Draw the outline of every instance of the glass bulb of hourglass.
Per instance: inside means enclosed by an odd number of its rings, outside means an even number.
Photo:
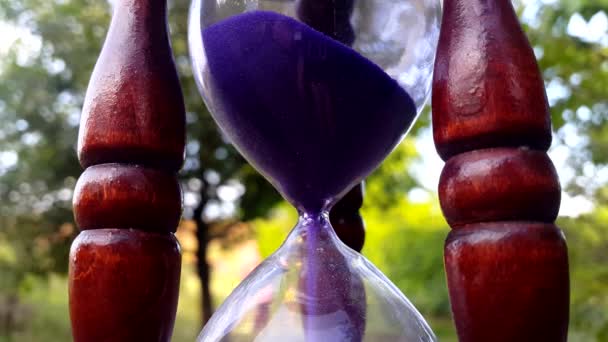
[[[226,341],[229,335],[237,341],[364,341],[433,341],[434,337],[424,320],[396,287],[362,256],[341,243],[329,224],[327,213],[333,204],[381,163],[413,123],[429,93],[433,58],[438,35],[439,3],[428,0],[393,1],[381,0],[193,0],[189,25],[189,41],[194,75],[209,111],[226,136],[243,155],[301,214],[299,222],[281,248],[246,278],[218,309],[199,336],[199,341]]]
[[[302,342],[347,341],[388,341],[434,341],[433,333],[415,308],[389,280],[361,255],[347,247],[337,238],[326,216],[310,216],[304,215],[279,250],[266,260],[238,287],[215,313],[199,337],[199,341],[227,341],[230,334],[230,341]]]
[[[420,111],[426,102],[431,90],[431,76],[439,32],[441,13],[441,0],[193,0],[190,12],[190,51],[195,72],[203,71],[205,62],[204,49],[201,38],[201,30],[230,17],[248,12],[263,11],[275,12],[295,19],[335,40],[351,47],[357,52],[380,67],[402,87],[407,91]],[[194,75],[200,83],[205,75]]]

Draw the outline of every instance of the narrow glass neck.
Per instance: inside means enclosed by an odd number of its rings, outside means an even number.
[[[288,243],[294,243],[298,244],[309,241],[311,237],[313,240],[330,238],[331,235],[335,236],[335,233],[330,223],[328,211],[323,211],[314,213],[306,212],[299,212],[299,220],[287,239]]]
[[[325,223],[329,224],[329,209],[325,209],[317,211],[298,211],[299,217],[299,224],[325,224]]]
[[[297,236],[301,237],[304,244],[309,246],[319,245],[323,245],[328,243],[333,245],[339,242],[339,240],[330,222],[329,214],[326,210],[322,212],[313,214],[309,213],[301,213],[297,224],[293,231],[293,236]]]
[[[281,192],[281,195],[290,203],[296,208],[300,217],[309,217],[307,218],[328,214],[337,201],[335,198],[329,198],[316,201],[299,202],[288,196],[284,196],[287,194]]]
[[[296,229],[302,231],[302,230],[306,231],[310,234],[323,231],[333,230],[330,223],[329,215],[329,211],[322,211],[320,212],[299,212],[299,217]]]

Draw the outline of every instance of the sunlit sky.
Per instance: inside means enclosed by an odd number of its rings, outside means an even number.
[[[417,201],[424,201],[428,199],[430,193],[436,192],[439,176],[444,162],[438,157],[433,144],[431,130],[426,128],[416,140],[416,145],[421,155],[420,161],[413,166],[412,173],[420,182],[423,188],[414,189],[408,194],[411,199]],[[558,132],[565,144],[560,144],[560,139],[554,139],[554,143],[549,152],[559,174],[563,186],[574,179],[574,170],[567,163],[572,149],[586,143],[585,137],[580,135],[573,124],[567,124]],[[577,13],[570,18],[567,28],[568,34],[588,42],[608,46],[608,16],[603,12],[599,12],[587,20]],[[20,41],[23,48],[19,49],[18,56],[23,58],[39,52],[41,44],[40,38],[32,34],[26,29],[17,27],[0,21],[0,59],[16,41]],[[592,210],[593,203],[583,196],[572,197],[563,192],[560,216],[575,216]],[[534,26],[538,24],[536,17],[541,4],[554,4],[558,0],[521,0],[525,7],[522,18],[527,24]],[[547,92],[550,103],[568,96],[568,88],[558,82],[550,82],[547,86]],[[8,168],[18,162],[18,156],[14,151],[0,151],[0,175]],[[608,168],[599,169],[593,165],[584,165],[585,176],[590,175],[602,182],[608,182]],[[590,110],[586,106],[576,110],[575,115],[582,119],[590,115]],[[538,58],[542,58],[543,51],[534,49]]]
[[[4,55],[16,39],[18,38],[19,34],[18,29],[15,28],[15,26],[0,21],[0,32],[3,32],[0,36],[0,54]]]

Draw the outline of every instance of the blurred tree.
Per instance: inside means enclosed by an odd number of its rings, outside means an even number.
[[[608,180],[605,170],[601,177],[597,177],[608,163],[608,98],[605,91],[608,80],[608,1],[581,0],[553,2],[544,4],[534,3],[522,8],[522,16],[527,33],[534,48],[545,79],[552,111],[556,145],[566,146],[569,152],[568,167],[572,169],[572,179],[567,179],[567,190],[573,194],[580,194],[592,197],[597,189]]]
[[[0,15],[6,22],[2,35],[12,33],[17,39],[3,56],[0,65],[1,78],[0,85],[0,243],[10,257],[0,258],[0,291],[9,298],[26,289],[29,275],[56,271],[65,272],[70,242],[74,229],[71,223],[71,192],[80,171],[74,149],[76,132],[83,92],[88,80],[88,73],[83,71],[91,68],[95,60],[93,51],[97,50],[105,32],[98,29],[107,19],[107,11],[103,4],[90,3],[83,15],[91,25],[85,25],[77,19],[80,11],[73,3],[56,8],[53,3],[38,2],[31,8],[32,3],[1,1]],[[14,315],[18,303],[13,300],[15,306],[6,311],[7,316]],[[47,31],[54,39],[46,39],[38,34]],[[6,328],[9,332],[13,327],[8,322]],[[55,14],[63,18],[55,22]]]
[[[187,37],[187,22],[190,0],[175,0],[170,2],[169,19],[172,38],[173,50],[180,77],[186,104],[188,141],[186,151],[186,161],[181,174],[184,180],[183,185],[186,206],[185,217],[193,219],[197,226],[198,249],[197,254],[197,267],[202,285],[202,323],[210,318],[212,311],[209,275],[210,270],[206,260],[208,242],[219,235],[210,234],[210,226],[216,221],[232,217],[237,217],[244,221],[265,214],[280,198],[276,191],[248,164],[244,160],[219,132],[215,123],[205,108],[193,78],[188,56]],[[225,235],[227,230],[219,230],[220,235]],[[224,225],[229,228],[234,225]]]
[[[75,152],[80,111],[88,82],[109,25],[111,9],[107,2],[90,0],[24,1],[2,0],[0,4],[0,18],[9,32],[13,32],[17,39],[2,57],[0,68],[0,243],[10,258],[0,256],[0,272],[11,276],[2,278],[0,292],[13,293],[22,286],[29,273],[66,272],[70,241],[76,233],[72,223],[71,202],[72,190],[81,171]],[[194,83],[188,61],[186,35],[189,0],[170,1],[170,21],[175,59],[179,70],[187,108],[188,138],[185,164],[181,175],[185,198],[185,217],[196,221],[199,242],[198,267],[203,285],[203,321],[211,315],[211,297],[209,291],[209,270],[205,257],[208,240],[226,232],[215,228],[215,236],[209,236],[209,226],[216,221],[235,216],[245,219],[261,215],[279,198],[275,191],[243,160],[218,132],[215,124],[207,113]]]
[[[608,221],[607,188],[601,188],[599,196],[602,197],[594,211],[576,218],[562,218],[557,222],[563,229],[568,240],[571,278],[571,304],[570,341],[574,342],[601,341],[608,341],[608,226],[604,223]]]
[[[608,271],[606,267],[608,260],[608,232],[605,224],[608,211],[608,99],[605,92],[608,85],[608,0],[578,0],[553,2],[529,3],[522,12],[527,32],[533,45],[546,81],[556,134],[552,156],[566,159],[563,168],[559,170],[564,190],[572,196],[581,196],[593,204],[593,210],[578,217],[562,218],[557,223],[563,228],[568,241],[571,267],[571,303],[572,303],[569,341],[608,341]]]

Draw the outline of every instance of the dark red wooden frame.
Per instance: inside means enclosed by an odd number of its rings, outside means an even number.
[[[551,121],[543,80],[531,47],[520,25],[510,0],[445,0],[443,17],[434,73],[432,106],[434,138],[438,153],[446,162],[439,184],[439,197],[443,212],[452,229],[445,244],[445,264],[453,314],[460,342],[537,341],[567,341],[569,297],[569,280],[567,247],[562,233],[554,224],[559,208],[561,190],[555,168],[546,154],[551,142]]]
[[[444,13],[433,82],[433,128],[437,151],[446,162],[438,191],[444,215],[453,229],[445,244],[445,264],[454,317],[460,341],[567,341],[569,290],[567,249],[562,232],[554,225],[560,203],[560,188],[556,172],[546,153],[551,141],[551,122],[542,78],[531,49],[509,0],[444,0]],[[70,256],[70,310],[74,341],[170,341],[178,297],[181,254],[174,234],[181,212],[181,195],[176,174],[182,163],[185,134],[184,104],[168,38],[165,0],[119,0],[106,41],[91,79],[83,111],[79,141],[79,158],[86,170],[77,185],[74,200],[75,218],[82,231],[73,244]],[[362,203],[362,188],[358,185],[332,213],[332,220],[341,238],[359,251],[364,239],[363,223],[357,212]]]
[[[173,234],[181,216],[181,190],[176,176],[184,157],[185,131],[185,113],[182,93],[172,55],[167,30],[166,0],[121,0],[116,2],[110,29],[87,90],[79,137],[79,160],[86,169],[77,184],[74,199],[75,219],[82,231],[72,245],[70,256],[69,287],[72,328],[74,341],[169,341],[172,335],[177,305],[181,264],[180,247]]]

